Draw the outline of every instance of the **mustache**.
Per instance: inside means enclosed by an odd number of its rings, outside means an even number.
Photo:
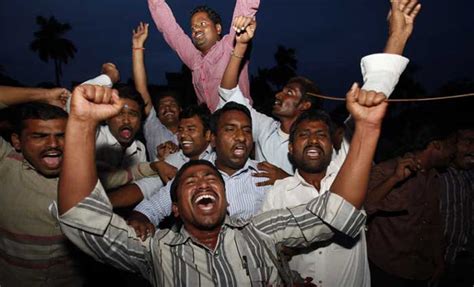
[[[51,152],[55,152],[60,154],[58,155],[62,155],[63,151],[62,148],[56,147],[51,147],[53,148],[48,148],[44,150],[41,152],[41,156],[44,156]]]

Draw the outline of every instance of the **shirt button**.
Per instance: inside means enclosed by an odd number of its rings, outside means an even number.
[[[322,254],[322,251],[319,251],[319,254]]]

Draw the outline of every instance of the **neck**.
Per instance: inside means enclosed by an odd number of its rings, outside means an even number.
[[[325,177],[326,173],[326,169],[323,171],[319,173],[309,173],[302,170],[298,169],[298,172],[305,181],[312,185],[319,191],[320,191],[321,185],[321,180]]]
[[[218,158],[217,158],[215,162],[215,167],[216,165],[217,169],[225,173],[230,176],[231,176],[240,169],[241,167],[239,169],[235,169],[227,166],[220,162]]]
[[[281,124],[281,127],[280,125],[281,130],[287,134],[291,133],[290,132],[291,125],[295,122],[296,118],[292,118],[280,117],[279,120]]]
[[[173,134],[177,133],[178,129],[178,125],[180,124],[176,123],[170,123],[172,124],[167,124],[166,127],[169,131],[170,130]]]
[[[184,227],[187,231],[196,241],[212,250],[215,250],[218,240],[221,228],[221,225],[219,225],[213,229],[211,230],[204,230],[201,228],[187,224],[184,224]]]
[[[427,171],[435,167],[434,166],[432,159],[431,161],[431,156],[429,152],[426,150],[423,151],[418,151],[414,153],[415,157],[415,159],[419,161],[422,169],[421,171]]]

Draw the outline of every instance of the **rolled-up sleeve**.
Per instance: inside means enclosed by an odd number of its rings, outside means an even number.
[[[363,89],[367,90],[371,90],[384,93],[388,97],[390,96],[399,80],[400,75],[402,74],[410,60],[402,56],[394,54],[381,53],[379,54],[374,54],[363,57],[361,61],[361,69],[364,81]]]

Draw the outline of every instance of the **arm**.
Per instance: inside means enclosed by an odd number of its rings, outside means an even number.
[[[402,55],[404,49],[408,40],[412,33],[415,19],[421,8],[421,4],[417,3],[417,0],[393,0],[391,3],[391,9],[388,16],[389,28],[389,37],[386,44],[384,52],[393,54]]]
[[[152,168],[153,163],[143,162],[131,167],[126,169],[114,170],[107,170],[99,171],[99,177],[103,186],[107,190],[113,189],[124,185],[129,183],[133,181],[152,176],[157,175],[157,171]]]
[[[391,190],[399,183],[403,181],[413,174],[413,173],[418,171],[422,167],[416,161],[413,155],[408,154],[401,158],[397,159],[397,165],[393,173],[380,183],[375,186],[376,187],[369,188],[367,200],[367,204],[370,205],[376,204],[380,201],[384,199]]]
[[[360,90],[356,83],[346,95],[346,104],[347,108],[354,120],[355,124],[355,131],[351,141],[349,151],[343,164],[334,182],[331,187],[331,191],[338,194],[352,204],[357,208],[361,208],[367,192],[370,172],[373,158],[380,133],[382,121],[387,105],[385,94]]]
[[[0,108],[3,106],[8,106],[30,102],[39,101],[44,102],[64,108],[69,97],[70,97],[70,93],[67,89],[61,88],[54,88],[50,89],[36,88],[12,87],[6,86],[0,86]]]
[[[194,46],[191,40],[177,23],[175,18],[170,8],[164,0],[148,0],[149,9],[156,25],[159,31],[162,33],[165,40],[168,44],[178,55],[183,62],[191,69],[196,58],[200,57],[200,53]]]
[[[144,44],[148,36],[148,28],[149,24],[140,22],[140,25],[133,31],[132,42],[132,53],[133,73],[133,77],[135,85],[136,90],[140,93],[145,103],[144,111],[146,116],[148,116],[152,107],[152,101],[147,86],[147,79],[144,58]]]

